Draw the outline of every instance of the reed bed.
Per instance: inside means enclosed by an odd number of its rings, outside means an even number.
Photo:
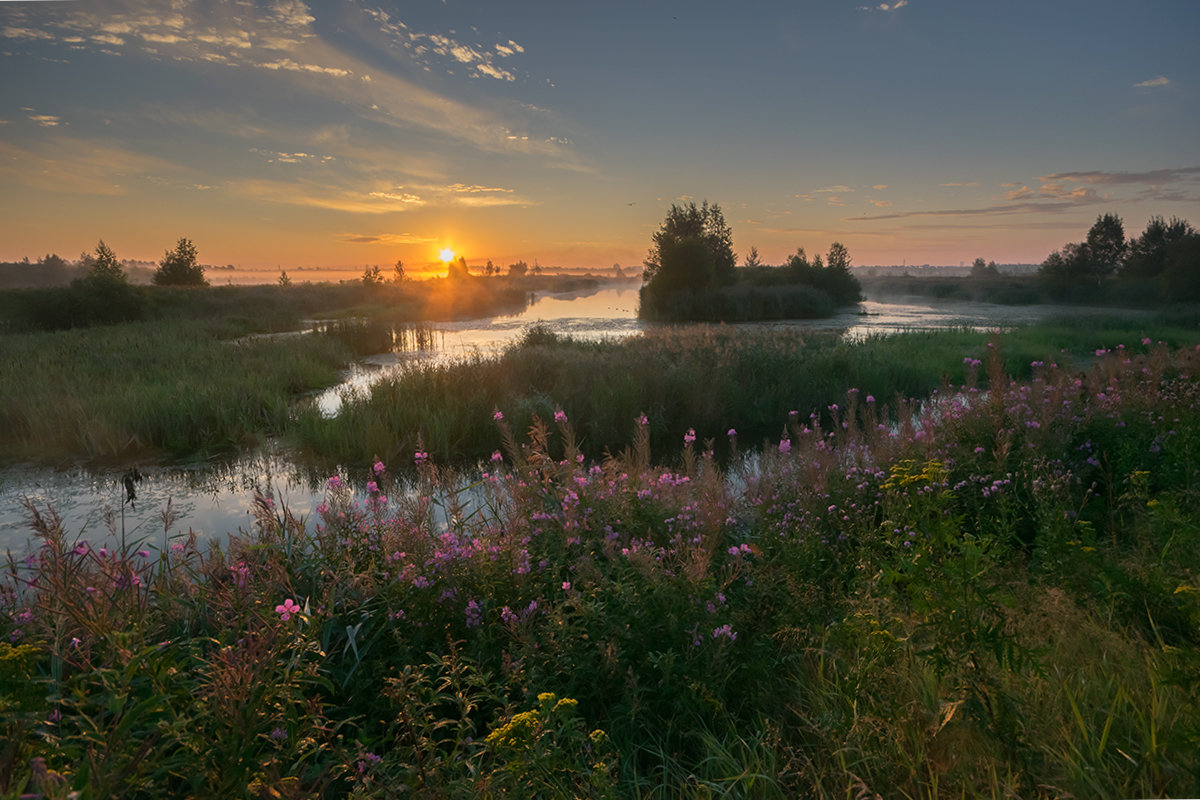
[[[990,334],[966,329],[873,336],[853,343],[832,332],[816,332],[789,326],[765,326],[755,329],[696,325],[656,329],[616,342],[579,342],[535,328],[497,359],[473,357],[455,363],[415,366],[373,386],[370,392],[346,397],[336,418],[325,418],[316,408],[299,411],[291,440],[310,456],[328,464],[369,465],[376,457],[407,462],[420,442],[441,463],[470,464],[486,459],[495,447],[488,419],[498,409],[521,430],[561,408],[578,422],[579,447],[591,458],[620,452],[633,443],[627,420],[642,413],[647,414],[652,447],[660,453],[671,448],[689,428],[703,441],[711,439],[720,461],[730,456],[727,431],[734,428],[743,447],[757,447],[765,440],[776,439],[790,411],[830,418],[829,406],[841,402],[848,386],[877,397],[881,417],[895,420],[903,404],[965,381],[969,371],[960,354],[967,351],[983,353]],[[1113,316],[1101,318],[1066,318],[1005,333],[1005,369],[1009,374],[1028,378],[1032,361],[1071,358],[1086,366],[1097,344],[1136,341],[1146,333],[1147,322]],[[1200,341],[1200,328],[1189,318],[1151,323],[1157,339],[1179,343]]]
[[[225,328],[187,319],[35,334],[9,334],[0,337],[0,446],[6,457],[36,460],[89,459],[167,455],[188,456],[245,447],[286,430],[293,403],[302,393],[317,390],[338,379],[342,367],[355,352],[331,336],[296,336],[233,341],[219,337]]]
[[[528,426],[500,407],[481,410],[496,449],[472,482],[419,446],[405,460],[329,475],[325,502],[307,519],[262,494],[254,502],[256,523],[221,549],[202,549],[164,517],[170,545],[103,548],[66,532],[52,509],[28,507],[40,545],[24,558],[11,557],[0,593],[0,791],[7,795],[331,797],[913,798],[1197,796],[1200,786],[1200,350],[1142,339],[1097,341],[1084,362],[1039,357],[1005,368],[1045,338],[948,336],[964,346],[941,366],[955,380],[921,403],[899,403],[885,415],[869,381],[889,368],[903,376],[902,345],[867,366],[831,342],[809,355],[857,382],[821,408],[777,417],[768,446],[733,448],[723,464],[694,426],[656,452],[650,414],[629,414],[629,446],[610,458],[591,458],[580,448],[587,419],[561,405]],[[778,370],[798,356],[782,343],[777,357],[763,344],[758,368]],[[650,342],[681,362],[689,352],[664,336]],[[403,493],[397,475],[411,466],[419,488]],[[706,360],[724,378],[732,368],[719,354]]]

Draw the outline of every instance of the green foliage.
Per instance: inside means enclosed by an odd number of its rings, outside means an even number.
[[[527,798],[540,797],[615,798],[615,754],[604,731],[597,729],[587,733],[577,713],[578,702],[571,698],[557,698],[554,693],[546,692],[537,695],[537,708],[515,714],[506,719],[488,734],[485,741],[489,769],[480,781],[485,792],[493,792],[499,797]]]
[[[655,309],[675,293],[704,291],[719,286],[727,286],[735,280],[735,258],[732,247],[732,233],[725,221],[719,205],[706,202],[699,206],[693,201],[683,205],[672,204],[660,228],[652,236],[653,244],[644,263],[642,304],[650,309]]]
[[[696,236],[666,240],[659,248],[660,264],[640,290],[639,316],[651,320],[732,322],[783,319],[805,319],[831,316],[837,307],[855,303],[862,299],[861,286],[849,270],[850,257],[846,248],[836,241],[830,248],[828,266],[822,265],[820,257],[810,265],[801,247],[781,268],[763,267],[757,263],[757,252],[753,251],[754,261],[735,273],[733,285],[721,285],[702,240]]]
[[[983,337],[965,331],[873,339],[860,349],[830,340],[801,348],[765,339],[744,350],[717,334],[630,351],[682,401],[625,420],[635,431],[628,447],[591,460],[580,450],[590,422],[554,402],[571,384],[540,387],[548,412],[528,424],[506,405],[480,411],[502,451],[483,471],[451,472],[422,450],[413,475],[377,461],[366,485],[335,474],[310,519],[261,494],[254,500],[252,524],[222,547],[199,551],[195,536],[170,536],[164,552],[71,540],[54,511],[26,503],[37,545],[25,559],[10,557],[0,579],[0,791],[8,795],[334,797],[1076,797],[1195,796],[1200,788],[1200,468],[1200,358],[1193,326],[1161,331],[1186,347],[1127,337],[1127,327],[1063,323]],[[773,411],[772,442],[717,457],[692,429],[652,453],[653,430],[700,413],[712,395],[761,371],[760,394],[795,360],[808,363],[806,379],[764,399],[786,410],[812,382],[831,387],[810,414]],[[581,361],[592,374],[622,374],[596,369],[611,347],[562,340],[536,332],[503,366]],[[923,358],[951,378],[919,400],[878,400],[859,387]],[[482,388],[498,375],[482,362],[449,389]],[[1061,349],[1091,339],[1087,353]]]
[[[208,282],[204,275],[203,267],[198,263],[198,253],[194,244],[188,238],[181,238],[174,249],[166,252],[152,278],[154,284],[162,286],[207,286]]]
[[[1091,271],[1101,278],[1111,276],[1123,261],[1127,247],[1124,235],[1124,228],[1121,220],[1116,214],[1105,214],[1099,216],[1088,232],[1085,242],[1086,252]]]
[[[114,324],[140,320],[145,314],[145,300],[143,292],[137,287],[131,285],[114,253],[104,242],[100,241],[93,256],[87,254],[81,255],[81,263],[85,270],[84,276],[74,279],[68,289],[48,290],[36,296],[50,301],[32,309],[31,313],[42,328],[53,329]]]
[[[383,286],[385,282],[379,265],[374,265],[365,268],[361,278],[362,286],[369,290]]]
[[[1106,214],[1098,217],[1083,243],[1072,243],[1053,253],[1042,264],[1039,275],[1052,296],[1060,300],[1110,302],[1116,304],[1139,305],[1194,301],[1200,297],[1200,236],[1188,222],[1173,217],[1169,223],[1158,216],[1152,217],[1141,236],[1125,242],[1123,222],[1116,215]]]

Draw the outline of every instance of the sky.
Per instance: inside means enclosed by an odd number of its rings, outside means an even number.
[[[862,0],[603,0],[320,0],[0,0],[0,261],[91,251],[102,238],[121,258],[157,260],[183,236],[195,242],[202,263],[272,269],[404,264],[412,272],[434,265],[447,247],[474,266],[515,263],[600,269],[638,267],[671,203],[710,201],[721,206],[741,262],[751,246],[771,265],[803,246],[811,256],[840,240],[856,264],[1037,263],[1069,241],[1080,241],[1099,214],[1118,213],[1131,237],[1154,215],[1200,221],[1200,3],[1192,0],[909,0],[864,5]]]

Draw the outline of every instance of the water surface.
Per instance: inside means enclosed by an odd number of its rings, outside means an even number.
[[[229,532],[250,526],[254,491],[269,491],[297,515],[310,515],[323,496],[323,476],[305,475],[283,452],[242,456],[232,462],[141,466],[144,479],[137,487],[138,497],[134,506],[124,503],[123,468],[68,469],[22,466],[0,469],[0,547],[20,554],[27,549],[30,533],[21,499],[26,496],[41,509],[51,505],[63,516],[66,532],[98,543],[121,535],[161,546],[169,535],[192,530],[207,540],[220,541]],[[541,324],[553,332],[591,340],[619,338],[637,334],[651,325],[636,319],[638,287],[632,283],[583,294],[541,295],[522,313],[485,319],[430,324],[433,334],[420,350],[370,356],[347,371],[343,382],[321,393],[316,399],[325,414],[336,414],[346,392],[367,391],[373,383],[414,363],[496,354],[519,337],[530,325]],[[923,298],[867,301],[828,319],[744,324],[748,327],[795,327],[843,331],[846,337],[857,340],[873,334],[966,327],[976,329],[1006,328],[1068,313],[1077,316],[1087,310],[1054,306],[1005,306],[968,302],[941,302]],[[169,505],[179,519],[171,530],[164,533],[163,514]],[[1097,313],[1113,314],[1110,308]]]

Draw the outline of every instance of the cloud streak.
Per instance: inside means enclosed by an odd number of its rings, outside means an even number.
[[[0,178],[4,184],[21,185],[28,188],[49,191],[114,197],[127,194],[130,181],[149,180],[162,175],[181,172],[179,167],[156,157],[134,152],[119,146],[102,144],[68,136],[48,134],[33,146],[26,147],[0,142]]]
[[[1105,185],[1147,184],[1154,186],[1200,179],[1200,165],[1191,167],[1163,169],[1139,172],[1116,172],[1094,171],[1056,173],[1040,177],[1040,181],[1063,181]]]
[[[446,90],[428,88],[400,75],[398,70],[368,64],[348,47],[338,47],[318,34],[310,7],[299,0],[277,0],[264,6],[232,0],[173,0],[169,14],[149,15],[143,2],[118,0],[97,11],[95,4],[32,4],[43,7],[56,6],[52,11],[34,14],[26,7],[12,10],[13,23],[0,30],[0,35],[11,40],[55,42],[69,51],[97,50],[118,57],[138,57],[187,65],[214,64],[293,77],[307,93],[343,104],[362,118],[467,141],[484,151],[544,156],[559,166],[578,167],[562,136],[533,135],[528,112],[516,107],[486,106],[457,101]],[[351,12],[375,19],[389,36],[404,38],[404,49],[420,64],[437,58],[468,68],[470,76],[512,81],[516,74],[498,63],[521,56],[525,47],[510,39],[490,46],[465,44],[444,35],[419,33],[383,12],[356,9]]]
[[[1200,180],[1200,166],[1133,172],[1107,171],[1086,171],[1051,173],[1038,178],[1040,185],[1035,188],[1023,183],[1001,184],[1007,190],[1002,197],[1005,202],[972,208],[903,211],[846,218],[846,221],[864,222],[916,218],[941,217],[948,218],[1024,214],[1053,214],[1067,212],[1078,208],[1114,202],[1119,199],[1097,190],[1107,188],[1115,191],[1128,187],[1145,187],[1130,198],[1125,191],[1125,201],[1164,200],[1180,201],[1190,199],[1184,189],[1190,184]],[[976,186],[977,182],[938,184],[944,187]],[[1163,190],[1167,185],[1180,185],[1179,189]]]
[[[1165,87],[1171,85],[1171,81],[1164,76],[1160,76],[1148,80],[1133,84],[1133,88],[1156,88]]]

